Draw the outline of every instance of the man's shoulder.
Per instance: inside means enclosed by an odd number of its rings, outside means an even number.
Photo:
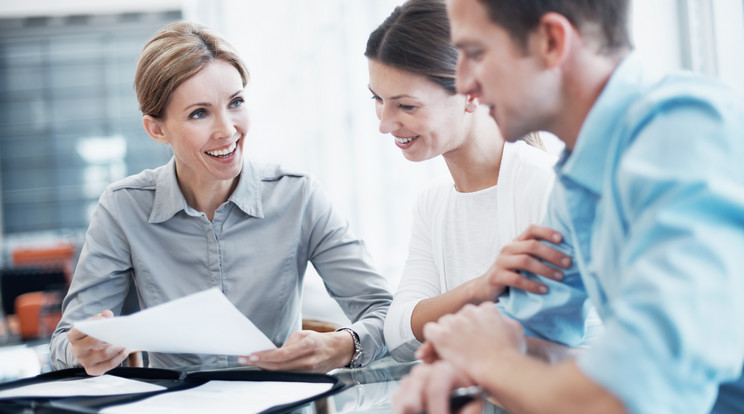
[[[628,113],[631,119],[639,123],[645,123],[649,118],[663,114],[671,114],[675,111],[696,111],[702,114],[716,118],[721,121],[740,121],[744,112],[744,98],[727,85],[715,79],[683,72],[667,75],[651,86],[630,107]]]

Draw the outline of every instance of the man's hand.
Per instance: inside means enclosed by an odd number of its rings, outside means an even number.
[[[87,374],[94,376],[101,375],[118,366],[126,359],[129,353],[128,349],[118,346],[112,345],[89,336],[74,328],[72,328],[67,335],[71,345],[71,352],[78,360],[85,370]],[[110,310],[109,309],[88,319],[95,319],[109,318],[114,316]]]
[[[424,326],[424,334],[426,341],[417,351],[416,356],[426,362],[432,362],[440,358],[446,360],[457,369],[466,373],[473,378],[477,378],[480,368],[487,365],[485,359],[497,361],[515,354],[525,354],[527,346],[522,327],[518,322],[503,316],[491,302],[485,302],[479,306],[467,305],[457,314],[444,316],[436,323],[430,323]]]
[[[336,368],[345,366],[349,364],[355,350],[352,336],[346,331],[322,333],[304,330],[292,334],[284,345],[278,349],[258,352],[246,357],[239,357],[239,363],[254,366],[262,369],[324,373]]]
[[[450,414],[449,398],[452,391],[458,388],[473,385],[472,381],[445,361],[439,361],[432,364],[423,364],[415,366],[408,375],[401,380],[400,388],[396,391],[393,397],[393,402],[396,413],[421,413],[425,412],[431,414]],[[460,410],[458,414],[470,414],[481,413],[483,408],[483,400],[479,398],[467,404]]]

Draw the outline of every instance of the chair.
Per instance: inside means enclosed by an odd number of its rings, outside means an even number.
[[[50,337],[56,328],[61,318],[61,304],[63,295],[61,291],[35,291],[22,294],[17,297],[15,301],[15,311],[19,324],[19,333],[22,340],[27,340],[39,338],[46,338]]]
[[[302,318],[302,330],[310,330],[318,332],[332,332],[336,330],[342,326],[333,322],[307,318]]]
[[[20,334],[21,339],[25,340],[48,336],[52,333],[58,321],[61,303],[68,286],[64,270],[59,267],[15,267],[0,269],[0,299],[3,308],[2,312],[8,319],[8,325],[15,334]],[[41,323],[42,316],[46,322]]]

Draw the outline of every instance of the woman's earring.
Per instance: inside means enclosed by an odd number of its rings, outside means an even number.
[[[473,94],[475,95],[468,95],[467,99],[466,110],[467,112],[471,113],[475,112],[478,106],[478,95]]]

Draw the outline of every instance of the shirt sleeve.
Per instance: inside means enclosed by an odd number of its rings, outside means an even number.
[[[578,358],[579,369],[620,398],[633,413],[709,412],[721,382],[740,378],[744,359],[744,276],[741,265],[744,245],[744,174],[741,167],[744,154],[740,127],[731,128],[722,123],[722,116],[709,108],[690,102],[674,102],[656,112],[653,118],[646,121],[619,162],[614,203],[625,239],[621,248],[610,253],[617,256],[618,268],[608,281],[614,294],[609,298],[609,311],[605,319],[606,333],[591,349]]]
[[[333,206],[328,196],[315,181],[309,179],[308,190],[308,204],[305,220],[304,233],[307,237],[309,259],[322,279],[329,294],[340,306],[346,315],[352,322],[351,328],[359,335],[362,351],[359,362],[362,367],[386,354],[387,350],[383,337],[383,324],[392,299],[387,280],[375,270],[371,257],[363,241],[353,235],[349,228],[349,224]]]
[[[54,369],[60,369],[81,366],[70,350],[70,344],[66,336],[74,322],[86,319],[107,309],[119,315],[130,284],[130,277],[132,266],[129,251],[129,246],[118,223],[112,190],[107,189],[101,197],[92,217],[70,287],[62,306],[63,315],[51,339],[50,348],[51,363]]]
[[[544,284],[550,289],[547,294],[537,294],[518,289],[510,289],[502,295],[496,305],[504,314],[520,322],[526,335],[540,338],[570,346],[578,346],[582,344],[586,334],[585,327],[601,329],[601,325],[586,325],[585,321],[591,308],[577,265],[574,259],[569,269],[562,269],[564,276],[560,282],[525,271],[521,273],[526,277]],[[571,232],[561,213],[562,203],[561,187],[556,185],[551,196],[546,215],[542,224],[559,232],[564,238],[563,242],[556,244],[544,241],[549,246],[573,258],[575,253],[570,244]]]
[[[411,319],[414,308],[421,300],[433,297],[441,294],[440,277],[434,258],[434,253],[432,237],[432,222],[426,218],[432,214],[432,205],[426,201],[425,192],[418,197],[416,206],[414,210],[411,237],[409,245],[409,253],[398,288],[396,292],[386,320],[384,330],[385,338],[393,358],[402,362],[415,360],[414,352],[422,344],[416,339],[411,326]]]

